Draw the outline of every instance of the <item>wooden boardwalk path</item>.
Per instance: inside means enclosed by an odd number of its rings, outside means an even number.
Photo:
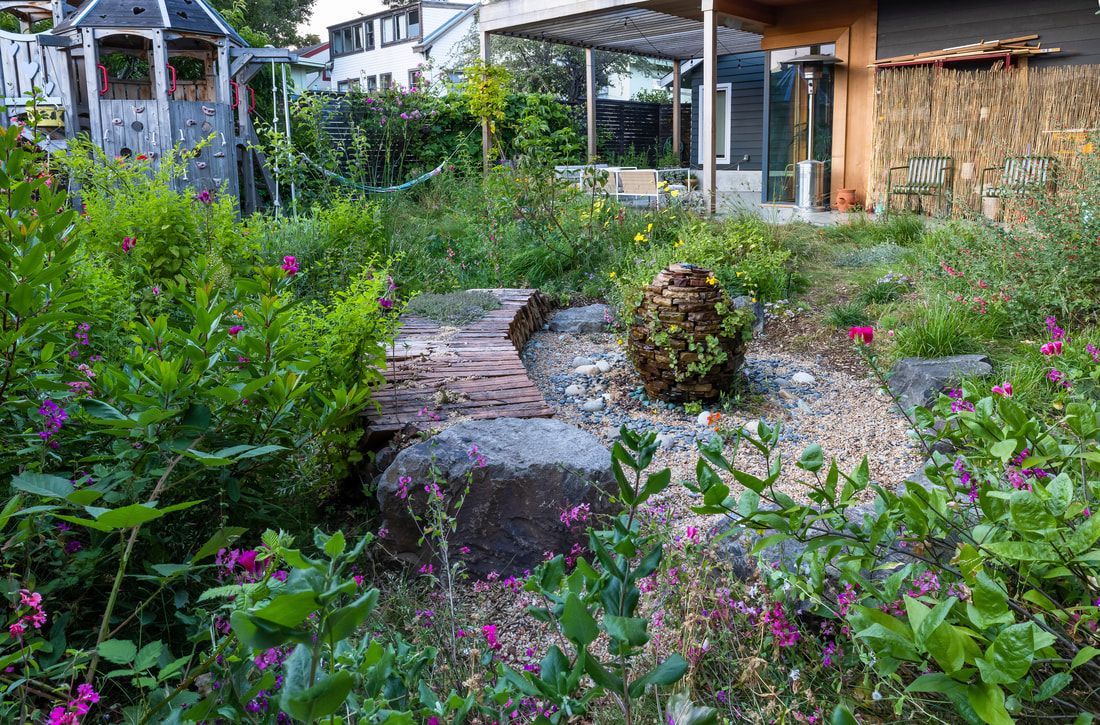
[[[386,383],[372,396],[381,409],[367,409],[367,443],[372,447],[383,444],[400,430],[428,428],[438,421],[508,417],[529,418],[552,417],[552,412],[540,391],[529,378],[519,354],[531,335],[542,327],[550,310],[549,300],[537,290],[525,289],[485,289],[500,299],[502,306],[474,322],[458,328],[446,327],[424,317],[404,316],[399,336],[387,355]]]

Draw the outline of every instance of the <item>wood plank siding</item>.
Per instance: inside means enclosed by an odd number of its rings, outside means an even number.
[[[1028,62],[1032,66],[1100,64],[1100,22],[1096,0],[927,0],[879,0],[877,58],[884,58],[945,48],[983,41],[1037,34],[1043,47],[1060,47],[1062,52],[1030,58]]]
[[[717,81],[718,85],[730,83],[732,95],[730,118],[730,164],[718,164],[717,170],[737,170],[740,159],[747,153],[751,159],[748,163],[740,163],[740,170],[761,170],[763,141],[765,53],[757,52],[720,56],[717,61]],[[703,77],[701,65],[697,65],[684,75],[684,85],[692,87],[691,148],[690,164],[696,167],[699,162],[699,129],[698,103]]]

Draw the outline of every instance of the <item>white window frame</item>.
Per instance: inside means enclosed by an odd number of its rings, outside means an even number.
[[[725,92],[726,129],[724,149],[716,149],[716,165],[729,165],[731,161],[732,113],[732,83],[717,83],[716,92]],[[697,155],[699,164],[705,163],[703,158],[704,146],[703,141],[705,132],[704,123],[708,115],[706,111],[706,100],[705,85],[700,85],[698,105],[700,110],[698,128],[698,148]]]

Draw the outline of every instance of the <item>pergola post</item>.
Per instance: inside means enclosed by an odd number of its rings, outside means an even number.
[[[490,167],[490,159],[492,140],[490,123],[489,119],[482,119],[482,141],[483,163],[483,173],[488,174]],[[488,66],[490,62],[491,48],[491,40],[489,32],[480,32],[480,58],[484,65]]]
[[[681,60],[677,59],[673,61],[672,70],[673,75],[672,86],[672,147],[677,155],[677,164],[682,163],[682,158],[681,145],[682,141],[681,130]]]
[[[703,85],[701,90],[703,113],[703,131],[701,141],[702,160],[707,214],[713,214],[716,209],[716,169],[717,107],[717,19],[713,0],[702,0],[704,27],[703,62]]]
[[[587,159],[590,164],[595,163],[597,154],[596,95],[597,97],[596,78],[595,51],[591,48],[585,48],[586,70],[586,101],[587,123]]]

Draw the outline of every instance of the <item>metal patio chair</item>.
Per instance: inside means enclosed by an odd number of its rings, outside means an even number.
[[[922,209],[922,197],[929,196],[944,203],[947,212],[950,213],[954,169],[952,156],[917,156],[908,158],[908,165],[889,168],[888,174],[888,210],[889,199],[895,196],[905,197],[907,209],[911,199],[916,198],[918,210]],[[900,184],[893,183],[896,171],[905,171],[905,180]]]

